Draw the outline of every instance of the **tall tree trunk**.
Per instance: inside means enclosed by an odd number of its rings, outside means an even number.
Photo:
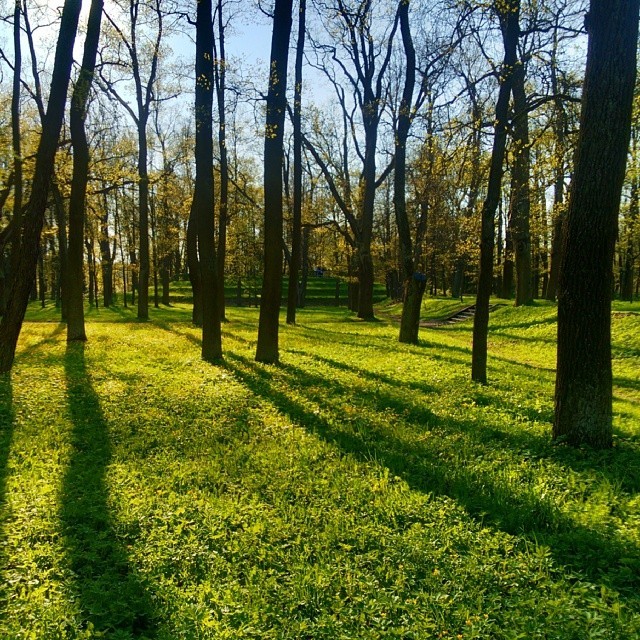
[[[393,202],[399,239],[403,286],[403,303],[399,335],[399,342],[417,344],[422,300],[426,285],[426,276],[417,273],[414,261],[414,250],[406,204],[406,144],[411,124],[412,105],[415,82],[416,57],[409,24],[409,1],[399,3],[398,9],[401,33],[406,59],[405,81],[398,116],[396,135]]]
[[[152,260],[153,272],[154,307],[155,308],[159,308],[159,282],[158,277],[159,273],[158,258],[158,244],[157,239],[158,229],[156,193],[152,193],[150,200],[150,212],[151,246],[153,258]]]
[[[634,164],[634,170],[632,174],[630,200],[629,207],[626,219],[626,229],[624,247],[624,265],[622,271],[620,296],[622,300],[633,302],[634,288],[634,270],[636,258],[636,227],[640,213],[640,189],[636,159],[636,139],[634,135],[632,145],[632,156]]]
[[[117,194],[117,188],[115,191],[115,215],[114,220],[115,228],[115,232],[118,238],[118,245],[119,243],[122,271],[123,293],[123,307],[128,308],[127,297],[127,272],[125,256],[122,238],[121,226],[119,216]]]
[[[147,125],[147,115],[143,113],[138,126],[138,167],[139,241],[138,297],[138,304],[137,319],[142,320],[147,320],[149,316],[149,288],[150,266],[149,235],[149,188],[148,165],[148,145],[146,129]]]
[[[20,107],[20,83],[22,60],[20,39],[21,35],[21,0],[15,0],[13,33],[14,41],[14,66],[11,111],[12,135],[13,167],[14,188],[13,219],[14,230],[12,236],[12,242],[10,274],[10,279],[16,276],[19,263],[22,229],[22,211],[23,189],[22,168],[23,164],[21,146]]]
[[[46,308],[46,289],[47,291],[45,272],[44,261],[44,257],[46,250],[46,245],[43,241],[40,250],[38,257],[38,289],[39,299],[41,304],[41,308]]]
[[[223,0],[218,0],[217,12],[218,22],[219,53],[214,70],[218,108],[219,123],[218,130],[218,138],[220,157],[220,184],[218,234],[217,261],[217,272],[218,282],[217,286],[218,310],[221,322],[226,320],[225,282],[228,214],[229,167],[226,134],[226,63],[225,40],[225,27],[223,17]]]
[[[476,85],[465,78],[466,85],[472,104],[472,112],[473,126],[471,158],[471,177],[466,206],[463,213],[466,220],[474,217],[481,185],[481,161],[482,151],[481,144],[482,110],[479,104]],[[456,260],[456,274],[454,280],[454,287],[452,291],[452,297],[462,299],[464,292],[465,275],[468,259],[465,248],[462,253]],[[460,240],[464,247],[467,240],[467,233],[463,230]],[[500,239],[497,246],[500,247]]]
[[[298,293],[298,307],[303,309],[306,305],[306,297],[309,272],[309,241],[311,229],[309,226],[304,226],[302,230],[301,259],[301,281]]]
[[[163,256],[161,263],[161,268],[160,273],[162,292],[162,304],[168,306],[170,305],[170,274],[171,254]]]
[[[47,112],[37,153],[30,199],[25,213],[21,249],[15,276],[12,280],[7,308],[0,324],[0,373],[10,371],[14,360],[16,347],[35,275],[41,235],[58,140],[62,124],[71,70],[73,45],[77,29],[81,4],[80,0],[65,0],[57,45]]]
[[[561,259],[561,251],[563,244],[563,231],[565,216],[564,191],[566,143],[566,115],[558,84],[557,67],[558,32],[557,27],[554,33],[554,42],[551,63],[551,86],[554,96],[554,108],[553,129],[555,138],[554,165],[554,202],[552,215],[553,223],[550,257],[549,278],[545,298],[551,301],[555,301],[557,293],[558,277]]]
[[[67,341],[86,341],[84,318],[83,293],[83,254],[84,228],[89,158],[89,150],[85,128],[86,110],[94,72],[99,39],[103,4],[103,0],[92,0],[87,27],[87,35],[85,40],[82,65],[72,96],[70,112],[70,126],[73,149],[73,171],[69,211],[69,231],[67,265],[67,272],[63,282],[63,293],[67,300]]]
[[[513,135],[514,158],[512,170],[512,195],[513,199],[512,232],[515,254],[516,288],[516,306],[527,305],[533,303],[532,284],[531,258],[530,217],[530,150],[528,116],[528,108],[525,87],[525,73],[524,60],[519,60],[516,65],[512,75],[512,84],[514,112]]]
[[[113,303],[113,256],[111,252],[111,248],[109,238],[108,213],[105,207],[105,212],[101,219],[100,237],[99,242],[103,290],[103,307],[111,307]]]
[[[503,262],[502,267],[502,275],[497,292],[500,298],[511,299],[513,295],[515,266],[514,259],[513,224],[513,218],[515,211],[515,194],[512,186],[509,204],[508,217],[506,221]]]
[[[296,50],[293,119],[294,151],[293,184],[293,214],[291,259],[289,273],[287,309],[287,324],[296,324],[296,308],[298,304],[298,282],[301,258],[302,228],[302,135],[301,126],[302,76],[302,70],[305,38],[306,0],[300,0],[297,45]]]
[[[498,100],[496,105],[495,130],[487,191],[482,210],[482,220],[480,256],[480,269],[474,319],[472,357],[472,380],[486,384],[487,378],[487,349],[489,306],[493,277],[493,262],[495,214],[500,196],[503,165],[506,142],[509,99],[511,91],[513,70],[517,60],[517,45],[519,34],[518,23],[520,5],[519,0],[509,0],[505,2],[496,2],[496,8],[500,21],[505,53],[502,67]]]
[[[274,363],[279,360],[278,333],[279,311],[281,305],[283,220],[282,170],[287,78],[287,67],[290,35],[292,23],[292,0],[275,0],[272,41],[271,47],[269,84],[267,96],[264,153],[264,270],[256,358],[258,362]]]
[[[213,70],[213,37],[212,0],[199,0],[197,8],[196,58],[195,73],[196,77],[195,100],[196,135],[196,175],[192,214],[196,221],[197,235],[197,245],[202,293],[202,358],[207,361],[214,361],[222,358],[221,332],[217,293],[218,283],[215,244],[213,153],[213,139],[212,116],[214,83]]]
[[[553,439],[563,438],[573,445],[587,444],[599,448],[612,446],[611,296],[611,283],[619,207],[630,135],[632,104],[636,73],[636,52],[640,4],[638,0],[592,0],[588,17],[589,40],[578,144],[566,223],[559,282],[557,371]]]
[[[68,298],[66,290],[67,286],[66,280],[68,272],[68,247],[67,224],[67,218],[64,200],[57,183],[54,178],[51,187],[53,193],[55,217],[57,228],[57,233],[59,256],[59,279],[61,318],[62,322],[67,322]]]
[[[363,177],[362,181],[363,195],[360,224],[361,234],[357,244],[358,271],[359,279],[358,304],[358,317],[365,320],[374,319],[373,301],[374,269],[371,251],[375,197],[377,132],[379,119],[378,108],[378,101],[372,94],[368,96],[365,87],[365,104],[363,108],[363,114],[365,134],[365,155],[363,167]]]

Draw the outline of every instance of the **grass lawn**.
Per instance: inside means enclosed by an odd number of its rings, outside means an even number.
[[[307,283],[306,301],[308,305],[336,305],[336,292],[339,303],[345,306],[348,294],[347,285],[345,279],[328,276],[317,277],[310,274]],[[239,279],[241,284],[241,296],[242,304],[250,306],[259,304],[259,298],[261,294],[262,277],[245,277]],[[170,303],[192,302],[192,290],[189,281],[171,281],[170,286]],[[225,297],[230,304],[236,304],[238,289],[238,279],[226,280],[225,287]],[[382,301],[386,296],[385,286],[379,283],[375,283],[373,293],[374,302]],[[282,282],[282,298],[285,308],[288,294],[288,277],[284,276]],[[149,300],[153,303],[154,290],[150,286],[149,293]]]
[[[17,639],[369,639],[632,639],[640,637],[640,313],[632,306],[614,306],[614,450],[575,450],[550,444],[555,355],[555,305],[541,302],[530,308],[500,307],[490,315],[489,386],[470,382],[471,322],[421,330],[421,346],[399,345],[392,321],[359,322],[343,308],[304,309],[295,328],[281,325],[281,366],[254,363],[258,310],[230,307],[224,333],[225,363],[216,367],[200,361],[199,332],[189,324],[190,310],[185,304],[151,311],[150,323],[135,322],[133,309],[93,310],[87,314],[87,345],[68,345],[53,309],[30,309],[12,374],[0,378],[0,638]]]

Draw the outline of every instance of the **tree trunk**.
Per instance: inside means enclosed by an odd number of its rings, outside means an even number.
[[[402,313],[399,334],[399,342],[417,344],[422,300],[426,285],[426,277],[422,274],[415,273],[414,250],[406,204],[406,144],[411,124],[412,104],[415,82],[416,57],[409,24],[409,2],[402,2],[399,6],[400,27],[406,59],[405,81],[398,116],[396,135],[393,200],[400,247],[400,259],[404,292]]]
[[[197,222],[196,218],[197,214],[193,204],[192,206],[187,227],[186,242],[186,254],[189,278],[191,284],[193,300],[192,319],[193,324],[197,326],[202,326],[203,319],[202,302],[202,288],[200,268],[198,253],[198,237]],[[195,202],[195,192],[194,194],[194,204]]]
[[[25,214],[23,227],[22,244],[15,277],[12,281],[7,308],[0,324],[0,373],[10,371],[15,357],[15,352],[36,270],[40,240],[58,140],[62,124],[71,70],[73,44],[75,40],[81,4],[80,0],[65,0],[57,45],[47,112],[37,153],[30,198]]]
[[[162,290],[162,304],[168,306],[170,305],[170,269],[171,255],[165,255],[161,261],[161,269],[160,273]]]
[[[302,71],[305,35],[306,0],[300,0],[297,44],[296,51],[293,120],[294,149],[293,186],[293,215],[291,260],[289,272],[287,311],[287,324],[296,324],[296,308],[298,304],[298,282],[301,258],[302,228],[302,142],[301,119],[302,81]]]
[[[559,282],[557,371],[553,439],[563,438],[571,445],[587,444],[600,449],[612,446],[611,296],[612,269],[619,207],[630,135],[632,103],[636,72],[639,0],[592,0],[588,20],[589,39],[578,144],[566,223]]]
[[[67,217],[63,198],[58,185],[54,178],[51,187],[53,193],[55,218],[57,227],[57,233],[59,257],[58,264],[59,286],[57,290],[59,294],[59,305],[61,309],[61,318],[62,322],[67,322],[67,310],[68,306],[65,288],[67,287],[66,281],[68,270],[68,248],[67,225]]]
[[[159,283],[158,248],[157,235],[158,231],[157,224],[157,209],[156,196],[152,191],[150,199],[150,210],[151,248],[153,257],[152,261],[153,273],[154,308],[159,308]]]
[[[45,274],[44,261],[45,245],[43,244],[39,253],[38,258],[38,291],[41,308],[46,308],[46,281]]]
[[[213,154],[213,137],[212,118],[214,85],[213,66],[213,37],[212,0],[199,0],[197,8],[196,61],[195,70],[196,80],[195,97],[196,139],[195,143],[196,175],[192,212],[197,224],[197,245],[202,293],[202,358],[207,361],[219,360],[222,356],[221,331],[217,292],[218,284],[215,245]]]
[[[301,281],[298,293],[298,308],[304,308],[306,304],[306,295],[308,282],[309,268],[309,245],[310,227],[304,226],[302,233],[301,260]]]
[[[225,41],[225,29],[223,17],[223,0],[218,0],[218,32],[220,47],[220,54],[214,67],[219,120],[218,133],[218,138],[220,157],[220,183],[217,263],[217,272],[218,282],[217,286],[218,310],[221,322],[226,320],[225,282],[228,212],[229,168],[226,135],[226,64]]]
[[[21,20],[21,0],[15,0],[13,33],[14,39],[14,66],[11,111],[12,135],[13,166],[14,188],[13,217],[14,230],[12,236],[12,244],[10,266],[10,279],[17,276],[20,252],[22,229],[22,208],[23,190],[22,167],[23,163],[21,147],[20,106],[21,46],[20,38],[21,34],[20,28]]]
[[[495,129],[487,191],[482,210],[482,216],[480,268],[474,318],[472,355],[472,380],[485,384],[487,380],[487,348],[489,303],[492,287],[495,214],[500,196],[503,165],[506,143],[509,100],[512,82],[512,72],[517,60],[519,0],[510,0],[496,6],[500,20],[505,53],[503,61],[499,94],[496,106]]]
[[[555,96],[554,106],[553,130],[555,135],[554,168],[554,190],[553,227],[551,243],[549,275],[545,296],[546,300],[555,301],[557,293],[558,277],[561,259],[561,251],[563,244],[563,229],[565,217],[564,192],[566,141],[566,115],[558,86],[557,67],[558,33],[554,31],[554,42],[551,63],[551,85],[552,91]]]
[[[85,128],[86,109],[94,73],[103,5],[103,0],[92,0],[88,22],[81,70],[73,92],[70,111],[70,126],[73,149],[73,172],[69,210],[69,237],[67,273],[63,282],[63,294],[66,287],[67,311],[67,341],[86,341],[84,320],[83,291],[83,251],[86,192],[88,178],[89,150]]]
[[[283,220],[282,171],[284,131],[286,102],[287,68],[290,33],[292,22],[292,0],[275,0],[269,83],[266,106],[266,119],[264,153],[264,270],[256,358],[258,362],[274,363],[279,360],[278,333],[279,311],[281,305]]]
[[[640,213],[640,188],[637,169],[636,165],[632,173],[630,198],[629,207],[626,219],[626,227],[624,247],[624,265],[622,271],[620,296],[622,300],[633,302],[634,288],[634,276],[636,256],[636,227]],[[634,160],[634,166],[636,161],[636,142],[635,137],[633,138],[632,156]]]
[[[512,171],[512,186],[513,212],[511,220],[515,259],[516,283],[516,306],[527,305],[533,303],[532,283],[530,223],[530,149],[527,100],[525,90],[525,74],[524,61],[519,60],[512,75],[513,87],[514,121],[513,125],[514,159]]]
[[[138,127],[138,164],[139,242],[138,298],[138,304],[137,319],[142,320],[147,320],[149,316],[149,287],[150,265],[149,238],[149,181],[147,164],[148,160],[148,147],[146,131],[147,119],[144,115],[140,119]]]

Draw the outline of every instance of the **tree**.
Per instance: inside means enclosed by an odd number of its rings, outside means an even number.
[[[406,61],[403,90],[396,116],[395,136],[394,191],[393,200],[399,241],[401,274],[403,286],[403,305],[398,341],[417,344],[423,295],[426,287],[426,274],[419,272],[422,247],[426,231],[429,208],[427,202],[429,196],[425,192],[420,199],[420,214],[417,221],[414,239],[412,237],[406,199],[407,165],[407,143],[411,125],[422,105],[426,102],[424,118],[426,126],[426,140],[413,168],[414,172],[422,174],[428,179],[432,177],[435,157],[434,114],[435,101],[438,97],[437,80],[442,74],[444,63],[449,61],[450,55],[456,45],[446,37],[441,43],[437,37],[427,43],[428,59],[422,62],[420,71],[422,76],[418,94],[414,101],[416,78],[416,54],[409,22],[409,0],[401,0],[398,5],[398,13],[400,29]],[[466,18],[466,10],[458,17],[458,23],[453,30],[453,37],[460,40],[458,33],[462,23]],[[424,155],[428,158],[426,172],[421,168],[426,164],[420,161]],[[430,185],[431,193],[436,190]]]
[[[282,174],[288,55],[290,34],[292,23],[292,0],[275,0],[270,61],[269,83],[266,104],[266,117],[264,151],[264,271],[256,356],[258,362],[274,363],[278,361],[278,325],[281,300],[282,270],[283,212],[283,179]]]
[[[53,70],[50,94],[40,142],[38,148],[30,198],[24,216],[21,249],[16,271],[11,280],[7,309],[0,323],[0,373],[10,371],[14,360],[16,347],[35,275],[39,251],[40,237],[43,225],[59,136],[63,120],[68,86],[70,81],[73,46],[76,35],[81,5],[80,0],[65,0],[63,8]]]
[[[92,0],[91,4],[85,41],[82,66],[72,96],[70,112],[70,128],[74,152],[73,159],[73,175],[69,208],[69,228],[67,273],[63,276],[67,299],[67,341],[86,341],[84,322],[83,293],[83,253],[84,225],[89,159],[88,143],[85,128],[86,109],[94,73],[104,0]]]
[[[403,306],[398,341],[417,344],[418,338],[420,314],[423,294],[426,286],[426,278],[415,272],[412,240],[406,208],[406,146],[412,118],[413,97],[415,82],[416,57],[409,24],[409,1],[401,0],[398,9],[400,27],[406,58],[406,71],[403,92],[398,114],[398,122],[396,130],[396,142],[394,176],[394,206],[400,244],[400,255],[403,283]]]
[[[20,232],[22,220],[23,180],[22,173],[23,161],[21,147],[20,106],[20,90],[22,57],[21,52],[20,32],[21,0],[15,0],[13,29],[15,58],[14,62],[13,85],[11,107],[13,161],[14,192],[13,213],[13,223],[17,233],[13,233],[11,260],[11,272],[15,273],[18,265],[20,250]]]
[[[516,306],[531,304],[533,300],[531,262],[530,213],[531,206],[530,197],[530,166],[529,107],[525,90],[526,70],[526,55],[521,54],[512,73],[513,112],[513,157],[511,194],[511,208],[510,221],[514,247],[516,278]],[[515,26],[520,31],[519,23]]]
[[[220,319],[218,307],[217,289],[218,285],[215,246],[213,154],[213,131],[212,114],[214,85],[213,64],[213,41],[212,0],[198,0],[196,20],[195,111],[196,148],[195,152],[196,166],[196,179],[190,219],[194,220],[197,237],[198,264],[202,298],[202,358],[210,362],[222,358]]]
[[[218,229],[217,264],[218,283],[217,285],[218,311],[221,321],[226,320],[225,303],[225,270],[228,220],[229,214],[229,184],[230,180],[229,165],[229,156],[227,146],[226,115],[226,83],[227,63],[225,46],[226,30],[226,25],[223,14],[223,0],[218,0],[216,12],[217,16],[218,47],[216,47],[215,37],[213,42],[215,58],[214,73],[214,78],[218,110],[218,142],[220,157],[219,169],[220,173]]]
[[[294,152],[292,245],[289,273],[287,308],[287,323],[295,325],[296,317],[296,309],[299,300],[298,289],[298,280],[301,260],[302,226],[302,138],[301,121],[302,99],[302,72],[305,36],[306,10],[306,0],[299,0],[298,34],[296,50],[294,87],[293,121]]]
[[[636,54],[640,0],[592,0],[586,22],[589,37],[579,136],[565,229],[558,292],[558,343],[553,439],[564,438],[571,445],[587,444],[599,448],[612,447],[611,294],[613,257],[617,231],[617,222],[630,135],[633,94],[636,74]]]
[[[520,0],[496,0],[494,7],[500,22],[504,48],[504,57],[500,77],[499,93],[495,111],[494,138],[487,191],[482,210],[480,269],[474,319],[472,357],[472,380],[486,384],[487,345],[489,306],[493,276],[493,260],[495,224],[495,214],[500,196],[503,166],[506,143],[509,100],[511,92],[513,73],[517,60],[517,47]]]
[[[333,58],[340,67],[352,90],[361,116],[364,133],[364,153],[358,150],[362,163],[362,171],[359,182],[360,194],[360,208],[356,235],[359,286],[358,303],[358,317],[364,319],[374,319],[373,302],[374,269],[371,248],[376,187],[384,180],[376,177],[376,164],[378,133],[381,116],[385,77],[391,57],[393,40],[398,24],[397,11],[393,20],[390,32],[378,40],[373,30],[374,14],[372,0],[358,0],[351,2],[344,0],[336,0],[334,11],[341,23],[344,50],[353,69],[349,70],[338,58],[334,49]]]
[[[150,269],[149,234],[149,191],[147,127],[149,119],[151,103],[155,98],[155,85],[157,79],[161,44],[164,31],[162,6],[162,0],[154,0],[150,5],[150,10],[156,25],[155,36],[151,41],[151,48],[142,46],[139,42],[141,27],[146,23],[145,16],[147,6],[139,0],[129,0],[127,8],[129,19],[129,33],[127,34],[114,18],[107,14],[107,19],[130,57],[136,104],[135,111],[128,103],[124,95],[116,89],[116,83],[102,75],[102,81],[110,93],[125,109],[137,127],[138,137],[138,185],[139,207],[139,277],[138,319],[144,320],[148,319],[148,296]],[[143,78],[144,65],[142,56],[146,53],[150,49],[147,78]],[[116,61],[115,65],[122,65],[121,61]]]

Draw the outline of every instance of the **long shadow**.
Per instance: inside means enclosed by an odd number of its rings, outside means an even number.
[[[8,472],[8,465],[13,437],[15,417],[14,413],[12,384],[10,374],[2,374],[0,378],[0,539],[5,526],[5,521],[8,517],[6,506],[6,492]],[[0,580],[0,614],[6,607],[7,598],[6,583]],[[1,544],[0,549],[0,567],[5,567],[7,559],[3,550],[6,548]]]
[[[519,328],[528,329],[535,326],[555,324],[557,321],[557,313],[543,320],[536,320],[533,322],[529,321],[517,322],[501,324],[494,326],[492,330],[497,331],[501,331],[505,329],[514,329]]]
[[[619,376],[613,376],[613,382],[614,386],[618,386],[622,388],[636,390],[640,391],[640,379],[636,380],[630,378]]]
[[[583,452],[575,451],[571,448],[555,446],[548,436],[537,435],[529,431],[511,432],[484,424],[480,430],[474,421],[456,421],[453,431],[462,432],[478,446],[485,446],[488,441],[499,442],[501,447],[508,447],[528,458],[546,459],[580,472],[596,471],[614,485],[629,493],[640,492],[640,455],[636,447],[630,442],[620,441],[614,450]],[[357,391],[357,400],[364,401],[377,411],[391,410],[401,415],[403,419],[426,428],[430,426],[451,430],[451,421],[441,421],[432,411],[418,405],[408,406],[405,400],[378,388],[370,391],[360,386]],[[324,386],[336,397],[348,398],[354,394],[354,390],[332,379],[308,371],[289,363],[279,366],[279,371],[289,378],[288,385],[307,388],[314,386]],[[386,384],[398,388],[410,388],[420,393],[433,393],[436,389],[424,383],[403,383],[382,374],[377,374],[302,350],[286,349],[287,353],[313,358],[337,369],[355,374],[359,377]],[[501,397],[492,397],[479,390],[475,395],[477,405],[491,405],[530,421],[553,423],[553,411],[549,409],[540,413],[538,409],[524,406],[514,409],[512,402]],[[185,338],[197,346],[201,345],[200,339],[190,334],[179,331],[165,324],[163,329]],[[256,363],[244,357],[226,350],[225,356],[244,365]],[[446,360],[458,364],[468,364],[458,358],[429,354],[434,358]],[[529,369],[546,369],[529,366],[506,359],[501,359],[508,364]],[[242,343],[251,342],[230,332],[227,337]],[[533,380],[539,381],[539,374],[530,375],[523,373]],[[454,351],[464,349],[453,347]]]
[[[640,489],[640,454],[634,445],[621,440],[614,450],[592,451],[587,455],[567,447],[559,447],[553,444],[548,435],[542,436],[523,430],[518,432],[508,431],[485,424],[480,429],[474,421],[456,421],[454,430],[463,432],[480,447],[489,441],[500,442],[500,446],[510,448],[522,455],[548,459],[579,472],[583,472],[595,469],[610,482],[628,493],[637,493]],[[396,411],[409,421],[422,426],[434,424],[447,429],[450,422],[441,421],[433,412],[419,406],[407,406],[404,400],[378,388],[373,391],[358,388],[357,395],[360,400],[364,400],[378,411],[389,409]],[[553,409],[542,410],[524,406],[514,407],[514,403],[500,395],[489,395],[481,390],[473,394],[477,405],[490,405],[529,421],[553,423]],[[291,374],[288,383],[294,386],[324,385],[334,397],[345,397],[354,392],[333,379],[313,374],[288,363],[282,370]],[[301,351],[295,353],[316,358],[339,370],[350,371],[362,378],[366,378],[359,368]],[[402,383],[390,378],[389,385],[399,388],[414,388],[411,383]]]
[[[296,349],[287,349],[286,352],[307,357],[326,364],[336,369],[357,375],[359,377],[396,387],[413,389],[421,393],[432,393],[437,390],[433,386],[426,383],[416,382],[401,382],[390,376],[380,373],[376,373],[326,357]]]
[[[32,345],[22,349],[16,354],[16,362],[36,351],[42,346],[54,343],[57,341],[57,337],[66,329],[66,323],[59,323],[51,333]]]
[[[64,361],[69,411],[73,426],[71,455],[63,483],[61,517],[65,547],[76,582],[77,598],[85,624],[91,623],[96,631],[107,637],[117,633],[136,638],[155,638],[154,609],[144,585],[129,562],[124,540],[118,538],[110,511],[106,475],[111,456],[111,447],[107,423],[102,411],[99,398],[91,384],[85,361],[84,344],[73,343],[68,345]]]
[[[535,544],[547,545],[558,564],[590,580],[598,581],[620,592],[624,598],[638,606],[640,582],[640,549],[632,542],[622,536],[585,526],[560,512],[551,501],[545,502],[531,491],[515,493],[511,487],[495,482],[496,472],[476,470],[451,459],[427,438],[409,442],[374,424],[362,424],[354,429],[325,403],[322,412],[312,412],[287,394],[272,372],[240,356],[230,354],[226,367],[256,395],[262,397],[293,421],[361,461],[369,462],[373,459],[407,482],[415,490],[451,497],[466,508],[469,514],[484,524],[515,535],[523,535]],[[447,429],[456,430],[456,423],[448,419]],[[431,427],[439,426],[435,417]],[[334,414],[324,418],[327,412]]]

